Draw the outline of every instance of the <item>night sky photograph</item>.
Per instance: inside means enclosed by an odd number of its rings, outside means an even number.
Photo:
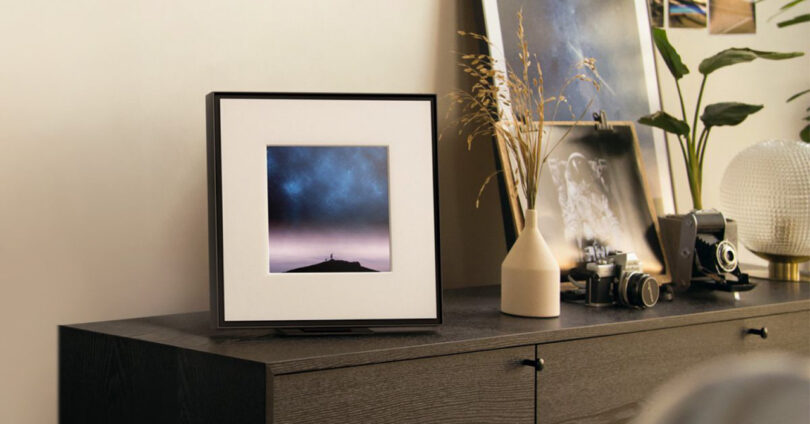
[[[586,57],[595,57],[601,88],[583,119],[589,120],[592,112],[606,111],[607,119],[635,121],[641,116],[654,112],[649,107],[641,44],[636,23],[635,0],[537,0],[533,1],[513,0],[498,0],[498,9],[503,40],[503,52],[505,59],[513,69],[521,69],[516,35],[518,10],[523,10],[527,40],[531,55],[535,54],[542,67],[546,96],[556,96],[572,74],[571,67]],[[653,132],[651,127],[637,125],[636,129],[647,173],[653,177],[648,180],[653,198],[662,196],[658,175],[668,170],[658,170]],[[564,94],[577,115],[583,110],[594,94],[590,84],[571,84]],[[546,119],[563,121],[576,120],[561,106],[559,115],[554,117],[547,111]],[[652,45],[647,52],[652,55]]]
[[[388,161],[388,148],[384,146],[266,146],[269,238],[269,273],[302,272],[387,272],[391,271],[390,248]]]

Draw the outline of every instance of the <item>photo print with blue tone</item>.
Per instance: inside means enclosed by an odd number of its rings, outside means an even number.
[[[669,26],[672,28],[705,28],[707,21],[707,0],[669,0]]]
[[[341,272],[391,272],[390,246],[388,148],[384,146],[266,146],[269,241],[269,273],[300,272],[318,273]]]

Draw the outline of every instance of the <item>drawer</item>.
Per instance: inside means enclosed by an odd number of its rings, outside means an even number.
[[[537,423],[582,422],[625,422],[637,413],[642,400],[653,390],[668,379],[706,360],[731,353],[772,350],[779,350],[810,355],[810,311],[689,326],[541,345],[537,347],[539,357],[545,360],[545,369],[538,374],[537,391]],[[746,328],[768,327],[768,339],[745,333]]]
[[[533,368],[521,365],[520,360],[534,358],[536,348],[528,346],[513,348],[370,365],[275,376],[272,390],[274,423],[421,423],[532,423],[534,419],[534,396],[535,372]]]
[[[740,332],[749,329],[757,329],[766,328],[768,335],[766,339],[750,334],[744,337],[744,347],[746,351],[779,351],[810,356],[810,311],[799,312],[745,319]]]

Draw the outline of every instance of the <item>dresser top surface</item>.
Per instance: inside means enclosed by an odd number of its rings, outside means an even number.
[[[444,324],[425,332],[332,336],[281,336],[270,330],[236,330],[220,331],[211,329],[208,312],[202,312],[70,325],[64,326],[66,330],[81,330],[155,343],[267,364],[272,373],[279,374],[392,361],[619,334],[806,310],[810,310],[810,284],[761,282],[753,291],[740,293],[740,300],[735,300],[731,293],[719,292],[678,293],[672,302],[661,301],[655,307],[644,310],[633,310],[619,307],[597,308],[562,302],[560,318],[546,319],[523,318],[502,314],[499,310],[499,286],[491,286],[444,291]]]

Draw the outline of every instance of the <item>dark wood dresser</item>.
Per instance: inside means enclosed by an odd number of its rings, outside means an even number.
[[[633,416],[639,404],[660,383],[702,361],[726,354],[776,350],[810,356],[810,283],[763,283],[736,302],[730,293],[709,292],[684,294],[644,311],[615,308],[594,309],[564,302],[559,319],[527,319],[500,314],[498,286],[445,291],[444,296],[445,323],[430,333],[287,337],[254,330],[223,334],[210,330],[207,312],[61,326],[59,330],[59,411],[61,423],[444,423],[517,423],[622,422]],[[767,328],[766,339],[755,332]]]

